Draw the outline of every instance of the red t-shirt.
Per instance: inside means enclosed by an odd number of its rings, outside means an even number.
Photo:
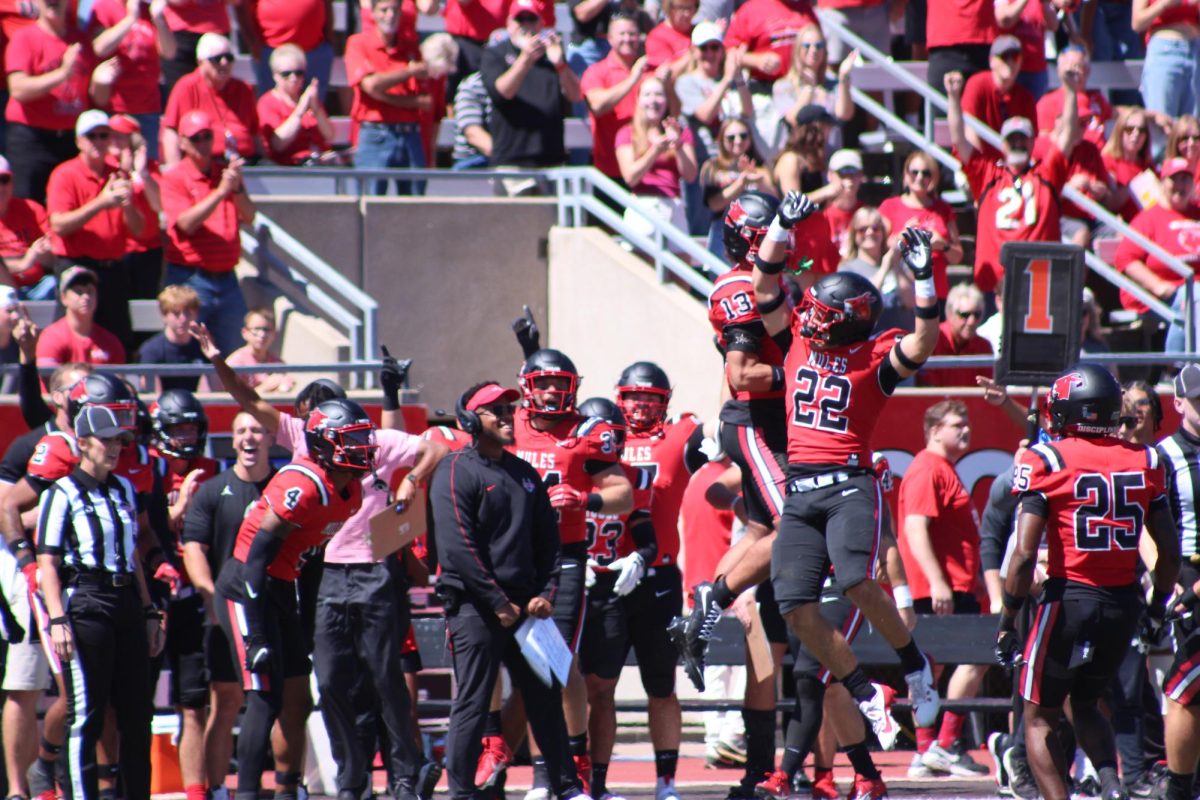
[[[345,54],[345,64],[348,83],[355,89],[351,117],[359,122],[405,123],[420,122],[420,111],[415,108],[400,108],[382,103],[369,96],[361,87],[362,80],[372,74],[388,72],[405,66],[411,61],[420,59],[420,55],[415,40],[398,38],[394,46],[388,48],[377,34],[360,33],[350,37],[347,42]],[[392,87],[388,93],[395,96],[416,96],[420,93],[417,79],[411,78]]]
[[[586,512],[586,537],[589,558],[601,569],[605,569],[615,560],[636,550],[632,535],[627,535],[631,529],[630,521],[636,515],[643,520],[649,517],[653,496],[653,478],[649,471],[623,463],[620,467],[632,486],[633,504],[631,511],[623,514],[603,514]]]
[[[598,170],[607,176],[621,180],[621,175],[615,153],[616,147],[615,142],[618,131],[633,120],[640,81],[616,105],[611,111],[599,117],[589,111],[593,142],[593,163]],[[581,90],[584,96],[594,89],[609,89],[630,76],[630,70],[613,50],[604,59],[588,67],[581,78]]]
[[[962,96],[962,108],[964,113],[975,116],[994,130],[999,131],[1005,120],[1014,117],[1024,117],[1034,124],[1037,117],[1036,105],[1032,94],[1021,85],[1015,84],[1006,92],[1001,92],[997,87],[992,74],[988,69],[971,76],[965,84]],[[989,144],[982,142],[985,153],[989,159],[1000,158],[1000,151]]]
[[[111,98],[107,110],[113,113],[140,114],[161,113],[162,101],[159,85],[161,72],[156,29],[149,16],[149,6],[142,3],[139,18],[119,43],[116,55],[120,71],[111,93]],[[101,28],[111,28],[126,18],[125,3],[120,0],[97,0],[93,13],[95,23]]]
[[[834,242],[830,223],[825,213],[819,213],[811,215],[803,221],[793,226],[791,233],[791,267],[798,270],[803,259],[811,260],[812,264],[809,270],[812,275],[819,276],[835,272],[841,260],[841,256]]]
[[[682,496],[680,514],[685,554],[683,569],[684,587],[690,587],[704,581],[712,580],[719,562],[730,547],[732,526],[735,520],[733,510],[717,510],[706,499],[706,491],[728,468],[728,463],[710,462],[701,467],[687,483]]]
[[[308,552],[322,547],[353,514],[357,513],[362,503],[362,486],[360,480],[350,480],[343,493],[337,490],[322,467],[307,457],[300,457],[281,469],[274,475],[240,527],[232,556],[244,564],[267,509],[271,510],[282,520],[297,526],[288,536],[279,552],[266,569],[269,576],[285,581],[296,581]]]
[[[886,199],[879,207],[880,213],[889,225],[888,237],[898,236],[905,228],[912,226],[924,228],[949,240],[949,224],[955,217],[955,213],[949,204],[940,198],[935,199],[932,205],[927,208],[914,208],[906,204],[900,195]],[[933,275],[937,297],[944,300],[948,293],[947,261],[944,250],[935,250],[932,254]]]
[[[751,77],[758,80],[772,81],[785,75],[790,67],[793,44],[800,31],[809,26],[819,24],[810,4],[805,0],[749,0],[734,13],[725,35],[724,44],[729,49],[745,44],[750,53],[773,51],[779,55],[781,65],[779,71],[769,74],[756,70],[751,70]]]
[[[963,44],[989,44],[999,35],[995,19],[993,0],[929,0],[927,5],[926,26],[926,44],[929,48],[953,46]]]
[[[398,36],[401,38],[418,40],[417,27],[418,12],[415,0],[401,0]],[[360,32],[364,34],[376,34],[377,27],[370,11],[370,0],[359,0]]]
[[[38,24],[22,27],[9,42],[5,52],[5,70],[7,74],[18,72],[31,76],[43,75],[60,67],[68,44],[81,43],[81,50],[69,78],[46,94],[34,100],[21,102],[10,96],[6,108],[5,117],[8,121],[20,123],[33,127],[54,130],[72,130],[80,113],[90,105],[88,92],[91,73],[97,63],[90,39],[78,33],[72,33],[63,39],[47,31]]]
[[[485,42],[492,32],[505,26],[507,13],[511,0],[471,0],[465,4],[455,0],[448,0],[443,12],[446,32],[451,34],[465,37],[480,42]]]
[[[126,240],[131,235],[120,207],[112,207],[96,213],[76,232],[64,237],[51,233],[52,249],[57,256],[69,258],[88,257],[100,260],[115,261],[126,256]],[[114,169],[105,163],[103,173],[98,175],[89,168],[81,154],[59,165],[52,171],[47,186],[47,211],[49,215],[73,211],[82,207],[100,194]]]
[[[217,272],[232,271],[240,258],[239,222],[235,203],[231,197],[224,198],[192,234],[184,234],[176,227],[179,217],[213,191],[220,182],[221,166],[215,161],[206,176],[190,158],[184,158],[163,173],[160,182],[161,203],[166,220],[167,240],[166,259],[170,262]]]
[[[652,521],[658,545],[658,553],[653,566],[677,563],[679,552],[679,516],[685,490],[691,477],[684,458],[687,443],[703,422],[693,414],[685,414],[676,420],[667,422],[653,432],[640,434],[630,431],[627,437],[623,460],[650,473],[653,481]],[[623,555],[633,549],[631,544]]]
[[[7,211],[0,218],[0,256],[9,259],[18,259],[24,256],[34,241],[49,233],[48,216],[44,207],[35,201],[26,199],[13,197],[9,202]],[[23,272],[10,275],[14,283],[22,287],[31,285],[41,279],[45,274],[45,269],[37,263]]]
[[[284,165],[294,165],[302,162],[315,152],[320,153],[328,148],[328,143],[320,133],[316,116],[311,110],[305,112],[301,120],[300,130],[289,145],[281,150],[274,149],[271,144],[271,135],[292,113],[296,106],[295,102],[275,90],[270,90],[258,99],[257,112],[263,137],[263,150],[273,162]]]
[[[856,202],[855,207],[849,210],[845,210],[833,205],[828,206],[821,211],[829,226],[831,243],[840,253],[844,253],[852,235],[851,230],[851,220],[857,209],[862,207],[861,203]]]
[[[1152,503],[1166,503],[1164,470],[1154,446],[1136,445],[1111,437],[1087,437],[1069,436],[1054,442],[1034,445],[1024,452],[1014,468],[1013,494],[1031,493],[1041,495],[1049,506],[1044,539],[1048,549],[1047,575],[1095,586],[1124,586],[1136,581],[1139,536]]]
[[[1131,227],[1148,238],[1173,255],[1177,255],[1186,263],[1190,263],[1195,271],[1200,272],[1200,206],[1193,205],[1184,214],[1162,205],[1156,205],[1140,212],[1131,223]],[[1132,261],[1141,261],[1156,275],[1179,286],[1185,281],[1159,259],[1146,251],[1130,238],[1124,237],[1120,242],[1114,260],[1114,266],[1124,272]],[[1121,290],[1120,297],[1123,307],[1140,313],[1149,309],[1126,290]]]
[[[708,317],[722,351],[731,349],[754,352],[760,363],[782,367],[785,355],[774,337],[766,336],[754,296],[751,272],[744,270],[732,270],[723,275],[716,281],[708,299]],[[763,400],[777,400],[783,397],[783,389],[761,391],[736,390],[730,385],[732,399],[740,401]],[[741,329],[757,333],[758,350],[751,351],[749,344],[739,344]]]
[[[199,34],[210,32],[229,34],[231,29],[230,21],[226,5],[227,0],[187,0],[179,5],[168,4],[163,15],[171,31],[186,31]]]
[[[1106,141],[1104,126],[1112,116],[1112,107],[1099,90],[1089,90],[1085,92],[1076,92],[1079,121],[1084,130],[1084,139],[1102,148]],[[1037,116],[1036,126],[1039,133],[1050,133],[1062,112],[1065,98],[1064,86],[1044,94],[1037,102],[1036,109]]]
[[[1180,24],[1193,26],[1200,25],[1200,0],[1182,0],[1180,4],[1163,10],[1153,21],[1144,36],[1147,42],[1154,33],[1161,28]]]
[[[1068,164],[1060,150],[1052,145],[1045,159],[1036,162],[1019,179],[1004,164],[993,161],[979,151],[975,151],[963,167],[977,204],[977,241],[974,274],[976,286],[985,292],[994,291],[1003,272],[999,259],[1002,244],[1007,241],[1058,241],[1060,237],[1060,195],[1067,178]]]
[[[1022,55],[1021,72],[1026,73],[1044,72],[1046,68],[1045,47],[1046,24],[1042,4],[1038,2],[1029,2],[1024,8],[1019,16],[1015,27],[1005,32],[1018,38],[1022,45]]]
[[[132,179],[134,190],[133,201],[145,220],[144,228],[140,234],[135,236],[131,233],[127,241],[127,247],[130,252],[144,252],[164,247],[163,233],[160,223],[160,215],[150,205],[142,178],[136,175]],[[151,159],[148,163],[149,178],[157,184],[161,183],[160,163]]]
[[[162,126],[177,130],[181,120],[190,110],[199,109],[208,113],[214,124],[214,141],[212,155],[219,158],[225,156],[225,133],[232,134],[237,144],[238,153],[245,158],[255,156],[259,129],[254,90],[244,81],[232,77],[220,92],[208,83],[198,68],[180,79],[171,91],[162,120]]]
[[[37,362],[39,366],[54,366],[74,362],[82,362],[92,364],[120,364],[126,362],[125,352],[122,344],[114,335],[98,325],[93,325],[91,336],[86,337],[76,336],[69,327],[67,318],[63,317],[47,326],[38,338],[36,349]]]
[[[1077,143],[1068,159],[1068,181],[1076,175],[1086,175],[1090,180],[1108,182],[1108,174],[1103,158],[1097,146],[1090,141],[1083,139]],[[1062,199],[1062,216],[1080,219],[1092,219],[1091,213],[1085,211],[1070,200]],[[1045,158],[1050,148],[1055,146],[1051,139],[1045,136],[1039,136],[1035,142],[1032,156],[1035,160]],[[1086,187],[1082,193],[1093,199],[1097,199]]]
[[[1155,171],[1155,164],[1150,160],[1139,162],[1131,161],[1102,153],[1103,162],[1113,183],[1118,186],[1126,186],[1138,175],[1147,170]],[[1119,211],[1120,216],[1127,222],[1131,222],[1137,215],[1142,210],[1131,194]]]
[[[886,0],[817,0],[816,5],[821,8],[868,8],[877,6],[882,4]]]
[[[931,367],[920,370],[917,374],[917,385],[928,387],[975,386],[974,375],[992,376],[992,368],[974,369],[940,369]],[[993,355],[993,349],[990,342],[986,339],[977,335],[963,343],[959,343],[952,337],[950,320],[940,323],[937,343],[931,355]],[[952,313],[952,309],[947,309],[947,314]]]
[[[672,26],[668,21],[664,20],[653,28],[646,37],[644,49],[648,65],[652,70],[664,63],[671,63],[689,51],[691,47],[691,31],[682,32]]]
[[[640,182],[629,190],[635,194],[671,198],[680,198],[682,193],[678,162],[673,152],[666,152],[659,156],[643,176]],[[614,149],[633,144],[633,132],[632,125],[625,125],[617,132],[614,143]],[[681,145],[694,143],[691,131],[686,125],[680,129],[679,140]]]
[[[315,49],[325,40],[326,8],[325,0],[255,0],[255,18],[266,46],[274,48],[286,43],[292,43],[307,51]]]
[[[930,582],[913,555],[905,531],[904,521],[909,514],[929,517],[928,532],[934,554],[953,592],[974,593],[980,562],[980,544],[977,513],[964,486],[953,465],[946,458],[925,448],[916,454],[906,471],[899,488],[897,539],[913,599],[930,598]]]

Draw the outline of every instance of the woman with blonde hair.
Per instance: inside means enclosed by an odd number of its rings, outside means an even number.
[[[1193,176],[1200,178],[1200,119],[1190,114],[1184,114],[1176,119],[1170,131],[1163,159],[1164,163],[1173,158],[1185,158],[1192,168]]]
[[[878,208],[865,206],[856,211],[852,218],[845,256],[837,271],[853,272],[869,279],[879,289],[883,299],[884,310],[879,324],[911,330],[914,324],[915,295],[912,280],[897,258],[898,248],[887,246],[885,219]]]
[[[934,282],[939,301],[944,301],[949,290],[947,268],[950,263],[957,264],[963,259],[963,252],[954,210],[941,198],[938,190],[940,179],[940,167],[936,159],[921,151],[913,151],[904,163],[902,180],[904,190],[900,195],[886,199],[879,208],[887,227],[887,245],[894,248],[906,227],[913,226],[929,230],[932,235]]]
[[[721,258],[725,256],[722,234],[722,218],[730,202],[745,191],[756,190],[778,195],[770,169],[757,153],[750,124],[742,119],[731,116],[722,123],[717,135],[716,154],[701,166],[699,180],[705,204],[712,214],[708,235],[708,249]]]
[[[849,52],[839,66],[836,79],[828,75],[827,42],[819,26],[810,24],[797,34],[792,53],[790,69],[782,79],[776,81],[772,90],[772,103],[781,123],[773,143],[777,149],[783,146],[787,136],[788,126],[795,127],[800,110],[813,104],[823,107],[838,121],[844,122],[853,118],[854,106],[850,92],[850,75],[858,56],[857,49]],[[840,131],[836,131],[829,144],[831,151],[840,148]]]
[[[1129,183],[1138,175],[1148,170],[1153,171],[1155,166],[1151,155],[1150,116],[1141,106],[1130,106],[1119,109],[1111,134],[1101,150],[1102,159],[1115,188],[1111,196],[1111,207],[1127,222],[1131,221],[1141,208],[1129,187]]]

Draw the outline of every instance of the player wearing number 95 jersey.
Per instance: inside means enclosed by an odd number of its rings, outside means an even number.
[[[1079,744],[1098,769],[1104,799],[1113,800],[1124,796],[1117,775],[1113,732],[1096,705],[1129,648],[1141,618],[1148,632],[1160,629],[1179,568],[1179,542],[1164,490],[1165,476],[1156,448],[1124,442],[1116,437],[1122,403],[1121,387],[1106,368],[1083,362],[1055,379],[1048,397],[1049,428],[1058,439],[1030,447],[1015,465],[1012,491],[1020,496],[1016,542],[1004,586],[1002,616],[996,644],[997,661],[1009,667],[1022,660],[1019,688],[1025,702],[1025,727],[1030,767],[1046,800],[1064,800],[1068,793],[1056,765],[1064,762],[1054,732],[1069,694]],[[1047,574],[1022,657],[1018,655],[1015,618],[1031,587],[1038,548],[1044,537],[1048,550]],[[1147,609],[1137,576],[1138,540],[1144,525],[1159,549],[1154,571],[1154,593]]]

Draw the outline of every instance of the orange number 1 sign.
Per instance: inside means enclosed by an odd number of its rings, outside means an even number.
[[[1025,333],[1053,333],[1053,316],[1050,311],[1050,275],[1051,265],[1047,259],[1030,260],[1026,268],[1029,279],[1029,290],[1027,310],[1024,320]]]

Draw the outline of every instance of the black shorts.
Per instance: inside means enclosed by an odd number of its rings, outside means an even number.
[[[220,625],[208,624],[205,629],[204,653],[207,676],[210,683],[233,683],[242,684],[240,664],[235,668],[237,661],[231,650],[229,639]],[[219,597],[216,602],[222,602]]]
[[[820,600],[819,613],[834,628],[841,631],[848,644],[852,643],[861,629],[865,618],[860,610],[841,593],[837,591],[830,576]],[[815,677],[826,685],[836,681],[831,672],[823,666],[803,644],[799,638],[789,633],[789,647],[794,660],[793,671],[794,678]]]
[[[184,598],[170,601],[167,613],[167,635],[165,649],[171,674],[170,685],[170,701],[173,706],[194,709],[204,708],[208,701],[208,677],[206,668],[205,641],[206,611],[200,594],[192,594]]]
[[[1068,695],[1080,702],[1094,701],[1102,695],[1128,652],[1145,602],[1137,584],[1121,587],[1095,587],[1061,579],[1046,580],[1025,647],[1025,662],[1021,669],[1019,690],[1025,700],[1047,708],[1060,708]]]
[[[554,600],[553,618],[570,651],[575,654],[578,650],[585,617],[586,591],[586,543],[564,545],[560,558],[560,570],[558,587]]]
[[[861,473],[835,484],[805,492],[789,494],[772,553],[771,578],[780,611],[785,614],[800,605],[819,602],[831,565],[834,570],[837,591],[843,593],[865,580],[874,579],[880,544],[882,500],[874,474]]]
[[[779,608],[771,580],[761,582],[756,590],[756,599],[760,618],[766,640],[773,644],[786,644],[788,640],[788,629]]]
[[[682,576],[677,565],[651,566],[642,581],[624,600],[629,641],[635,654],[644,690],[649,697],[664,698],[674,695],[676,666],[679,656],[665,632],[671,620],[682,612],[683,597]]]
[[[612,591],[618,573],[598,572],[593,587],[587,591],[587,606],[579,648],[579,665],[582,673],[608,680],[617,679],[624,665],[628,646],[628,633],[625,603]]]
[[[1194,630],[1177,646],[1174,660],[1163,684],[1163,691],[1166,696],[1183,706],[1192,706],[1200,704],[1200,632]]]
[[[784,511],[785,491],[787,432],[782,413],[776,425],[773,416],[765,416],[765,424],[739,425],[723,421],[720,426],[720,440],[723,450],[741,470],[743,495],[748,520],[771,527]]]
[[[272,653],[270,669],[262,673],[252,673],[245,668],[245,638],[248,634],[243,604],[245,599],[241,571],[241,563],[231,559],[223,569],[217,583],[216,614],[228,639],[232,663],[245,691],[282,692],[282,682],[288,678],[311,674],[312,668],[309,656],[308,637],[301,619],[295,583],[268,577],[265,590],[269,597],[264,620],[265,635]]]
[[[953,591],[953,615],[978,615],[983,612],[977,596],[972,593]],[[912,606],[914,613],[927,615],[934,613],[931,598],[915,598]]]

